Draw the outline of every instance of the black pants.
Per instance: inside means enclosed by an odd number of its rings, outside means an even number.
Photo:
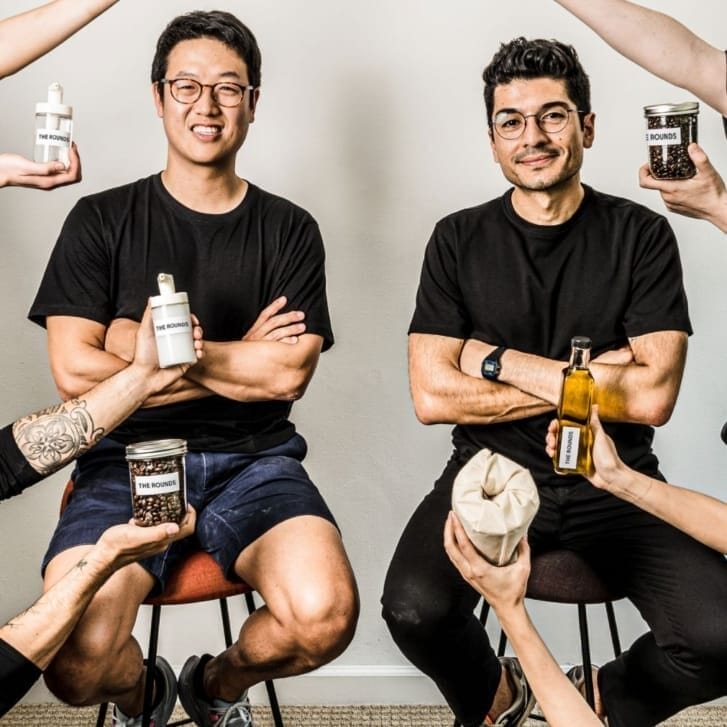
[[[599,685],[611,727],[649,727],[685,708],[727,694],[727,564],[723,556],[700,544],[660,520],[580,479],[566,486],[539,488],[541,505],[528,533],[533,555],[558,547],[580,552],[606,581],[625,591],[651,629],[617,659],[603,666],[599,673]],[[461,723],[480,726],[491,704],[499,681],[500,667],[486,634],[473,612],[479,595],[467,585],[447,558],[442,541],[443,526],[450,507],[452,481],[467,459],[455,453],[432,490],[420,504],[404,530],[387,573],[382,600],[383,614],[395,642],[411,662],[433,679]]]

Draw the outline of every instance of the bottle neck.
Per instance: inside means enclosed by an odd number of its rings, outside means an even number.
[[[590,361],[590,348],[573,347],[572,350],[569,368],[574,369],[587,369]]]

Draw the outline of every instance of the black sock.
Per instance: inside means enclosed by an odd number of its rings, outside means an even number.
[[[193,677],[193,685],[195,693],[207,701],[211,702],[212,698],[206,691],[204,687],[204,671],[208,662],[212,660],[213,656],[208,654],[204,654],[200,658],[195,670]]]

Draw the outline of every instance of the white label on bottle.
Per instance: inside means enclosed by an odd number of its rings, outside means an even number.
[[[175,493],[180,491],[180,485],[179,474],[176,472],[152,475],[139,475],[134,478],[134,483],[136,494],[143,496],[150,495]]]
[[[36,132],[36,145],[43,146],[69,147],[71,142],[71,136],[70,132],[54,129],[38,129]]]
[[[580,435],[581,433],[579,428],[565,426],[561,428],[559,459],[559,469],[576,469],[578,456]]]
[[[665,146],[678,145],[682,143],[681,127],[669,127],[671,128],[653,129],[646,130],[646,137],[647,145],[652,146]]]
[[[157,335],[166,335],[182,333],[188,334],[191,330],[191,325],[190,320],[186,317],[169,317],[154,323],[155,331]]]

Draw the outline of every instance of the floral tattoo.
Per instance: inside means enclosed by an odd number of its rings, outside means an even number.
[[[73,399],[67,402],[39,411],[17,420],[13,426],[13,433],[19,449],[34,469],[42,475],[49,475],[94,446],[103,436],[106,431],[102,428],[96,428],[84,400]]]

